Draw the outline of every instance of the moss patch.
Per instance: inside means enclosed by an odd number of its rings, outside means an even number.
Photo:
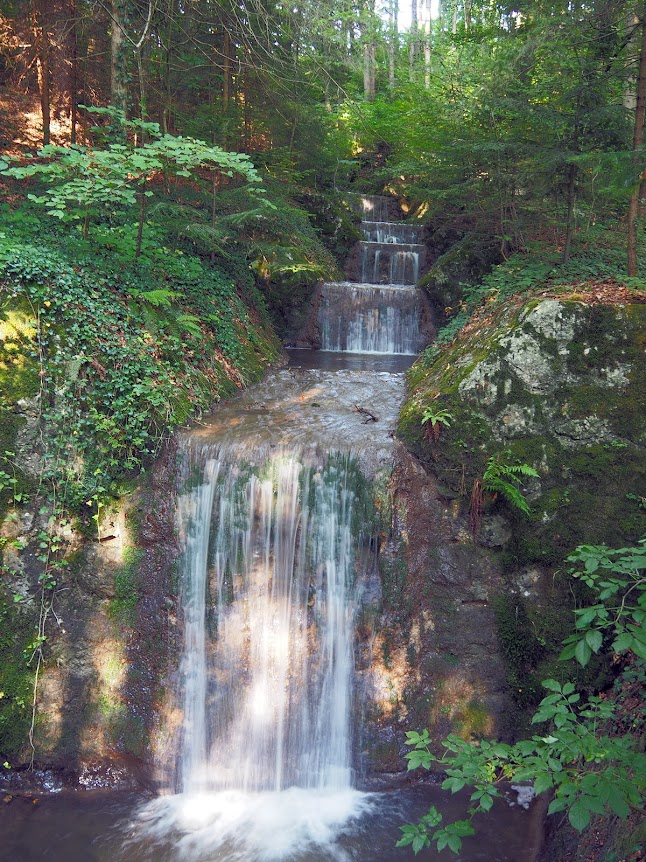
[[[31,705],[33,693],[33,671],[28,662],[31,652],[29,648],[35,637],[35,621],[27,610],[13,605],[10,597],[4,590],[4,595],[0,595],[0,757],[11,760],[25,747],[31,719]]]

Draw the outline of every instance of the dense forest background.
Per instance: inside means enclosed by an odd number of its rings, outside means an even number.
[[[448,230],[473,231],[497,242],[502,257],[537,240],[558,246],[567,261],[576,231],[605,219],[626,221],[631,244],[630,275],[636,275],[635,238],[644,114],[643,10],[640,3],[617,0],[589,3],[430,3],[413,1],[409,10],[390,4],[335,2],[320,4],[173,2],[61,2],[2,3],[1,73],[4,98],[16,99],[3,116],[2,147],[99,144],[84,106],[112,106],[130,117],[157,122],[162,133],[194,137],[226,149],[250,154],[266,180],[309,194],[324,194],[360,178],[364,191],[386,189],[407,199],[410,214]],[[403,13],[410,25],[402,32]]]

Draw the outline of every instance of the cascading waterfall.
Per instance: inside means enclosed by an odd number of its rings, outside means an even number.
[[[409,287],[382,287],[368,284],[332,283],[323,286],[319,319],[321,339],[321,349],[327,351],[345,351],[353,353],[369,353],[415,355],[422,348],[422,337],[419,324],[420,316],[417,291]]]
[[[361,268],[362,283],[383,284],[414,285],[419,277],[420,258],[424,250],[424,246],[417,244],[397,244],[386,242],[361,242],[362,257]]]
[[[425,340],[420,331],[420,300],[414,286],[418,281],[426,247],[419,241],[421,228],[394,220],[400,215],[393,200],[382,196],[368,196],[352,195],[349,199],[351,205],[362,217],[361,229],[365,239],[357,244],[350,270],[362,280],[358,283],[350,282],[325,283],[322,288],[318,316],[321,350],[332,352],[366,353],[400,355],[416,355],[422,349]]]
[[[182,498],[180,511],[185,543],[183,697],[184,722],[177,789],[189,793],[238,789],[244,792],[281,791],[291,786],[336,790],[350,788],[349,716],[355,569],[359,540],[352,528],[355,498],[351,485],[356,474],[346,456],[331,457],[322,468],[307,466],[302,455],[296,452],[274,455],[258,473],[224,457],[206,460],[203,483]]]
[[[362,224],[361,229],[364,237],[367,242],[389,244],[417,244],[420,230],[418,226],[401,223],[391,222],[373,222],[365,220]]]
[[[371,511],[361,471],[350,455],[334,451],[323,456],[310,447],[250,445],[241,434],[232,446],[188,439],[184,454],[187,479],[192,486],[178,501],[178,529],[183,552],[181,600],[184,623],[183,654],[177,691],[177,708],[183,718],[175,738],[175,770],[168,789],[173,793],[154,800],[138,816],[148,838],[165,842],[175,835],[173,862],[259,862],[289,858],[340,859],[336,839],[372,806],[369,795],[352,789],[351,740],[352,641],[358,586],[375,560],[370,544]]]
[[[403,390],[401,375],[378,371],[309,371],[301,376],[289,370],[273,372],[261,386],[220,408],[204,431],[194,430],[184,441],[183,460],[188,489],[178,502],[178,533],[182,548],[181,601],[183,651],[174,700],[168,707],[168,741],[161,745],[160,782],[167,791],[139,812],[136,832],[154,861],[175,862],[245,862],[346,860],[341,841],[373,806],[372,796],[352,787],[353,642],[355,609],[361,593],[376,577],[371,498],[363,475],[373,476],[392,461],[392,435]],[[414,287],[340,283],[323,286],[320,324],[324,350],[414,355],[421,346],[417,292]],[[416,281],[418,264],[405,257],[418,247],[400,241],[417,237],[410,228],[388,222],[395,215],[392,199],[364,197],[361,204],[388,235],[388,243],[366,243],[390,251],[387,278]],[[357,401],[358,390],[382,419],[368,441]]]

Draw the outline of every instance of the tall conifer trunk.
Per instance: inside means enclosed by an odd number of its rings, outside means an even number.
[[[126,113],[127,105],[127,97],[125,59],[125,35],[123,17],[121,8],[123,0],[112,0],[111,7],[111,34],[110,77],[111,99],[112,105]]]
[[[79,75],[78,50],[78,26],[76,6],[76,0],[68,0],[68,8],[70,19],[69,44],[70,66],[69,88],[70,98],[70,121],[71,125],[70,134],[70,140],[73,145],[77,140],[77,134]]]
[[[38,45],[37,68],[43,130],[43,145],[48,145],[50,141],[50,66],[49,62],[50,54],[50,44],[47,19],[48,7],[47,0],[38,0],[35,10],[34,19],[34,34]]]
[[[633,164],[638,167],[640,163],[639,152],[644,139],[644,124],[646,113],[646,0],[642,11],[641,30],[641,43],[637,83],[635,120],[633,140]],[[635,278],[638,274],[637,251],[637,222],[641,192],[641,183],[637,177],[637,182],[630,199],[628,212],[627,223],[628,236],[627,243],[628,275]]]

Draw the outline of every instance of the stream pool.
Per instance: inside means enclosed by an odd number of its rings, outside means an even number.
[[[477,835],[465,840],[459,857],[448,851],[423,850],[416,858],[409,848],[396,848],[400,825],[424,814],[432,803],[443,811],[446,819],[462,817],[468,798],[461,794],[450,796],[434,785],[416,785],[394,791],[364,794],[354,790],[355,799],[321,799],[293,788],[282,793],[226,800],[177,797],[147,798],[136,794],[71,792],[35,799],[17,797],[0,804],[0,861],[5,862],[150,862],[395,862],[414,859],[425,862],[534,862],[539,850],[542,817],[536,804],[528,810],[500,801],[488,815],[476,818]],[[354,816],[349,812],[348,805],[354,806]]]

